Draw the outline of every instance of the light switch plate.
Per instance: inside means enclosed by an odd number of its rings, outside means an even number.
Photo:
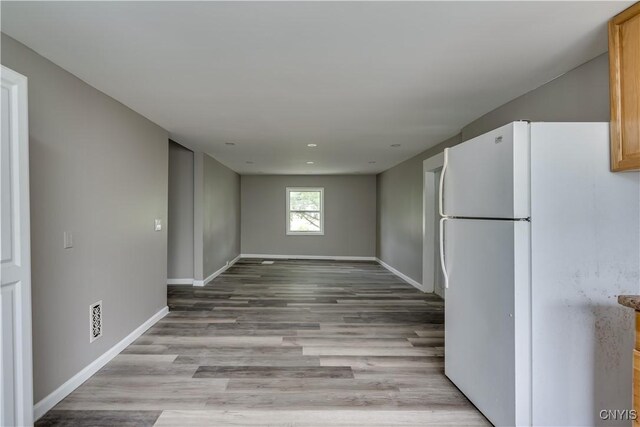
[[[63,247],[64,249],[68,249],[73,248],[73,236],[71,232],[64,231],[63,236]]]
[[[162,229],[162,224],[161,219],[155,219],[154,226],[155,231],[161,231]]]

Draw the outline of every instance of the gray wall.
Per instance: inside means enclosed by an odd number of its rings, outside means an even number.
[[[603,54],[548,83],[497,108],[462,128],[460,134],[382,173],[377,176],[378,190],[378,231],[377,256],[388,264],[417,281],[422,283],[422,161],[442,151],[446,147],[474,137],[515,120],[524,119],[535,121],[609,121],[608,60],[607,54]]]
[[[424,160],[460,142],[460,135],[455,136],[383,173],[377,175],[377,215],[378,219],[377,228],[377,257],[386,263],[422,284],[422,259],[423,243],[422,239],[423,219],[423,189],[422,164]]]
[[[202,165],[202,211],[203,279],[207,277],[224,266],[240,254],[240,176],[236,173],[208,155],[204,154]]]
[[[173,141],[169,141],[169,155],[168,222],[167,232],[168,236],[168,255],[167,259],[168,265],[167,275],[169,279],[193,279],[194,275],[194,153],[190,150]]]
[[[515,120],[570,122],[594,122],[603,121],[608,122],[610,117],[609,98],[609,69],[608,54],[603,54],[548,83],[509,102],[495,109],[462,128],[462,140],[467,140]]]
[[[154,232],[154,218],[161,218],[164,224],[167,218],[168,154],[166,131],[12,39],[2,34],[2,64],[28,77],[30,148],[34,388],[34,400],[38,402],[130,333],[166,305],[167,235],[165,231]],[[89,343],[89,304],[103,300],[104,318],[104,336],[93,343]],[[62,246],[64,230],[73,232],[74,248],[65,250]]]
[[[376,179],[374,175],[324,176],[264,175],[242,175],[241,180],[242,210],[242,253],[249,254],[336,256],[375,256],[376,236]],[[321,236],[296,236],[286,235],[286,187],[324,187],[324,206],[325,234]]]

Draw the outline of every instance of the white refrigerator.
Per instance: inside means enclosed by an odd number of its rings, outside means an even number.
[[[607,123],[540,123],[514,122],[445,151],[445,163],[441,177],[441,262],[445,279],[445,374],[494,425],[551,425],[555,426],[630,425],[628,420],[602,420],[601,410],[631,409],[633,312],[617,304],[616,295],[640,293],[640,189],[638,173],[610,173],[609,168],[609,127]]]

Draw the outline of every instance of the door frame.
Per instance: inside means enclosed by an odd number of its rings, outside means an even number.
[[[423,259],[422,284],[424,292],[433,293],[435,290],[435,248],[436,236],[435,221],[438,214],[438,206],[433,201],[438,191],[438,183],[435,178],[436,171],[444,166],[444,151],[423,161]]]
[[[14,366],[14,408],[16,425],[33,425],[33,419],[32,331],[31,298],[30,222],[29,175],[29,149],[27,77],[20,74],[2,65],[0,75],[3,87],[9,87],[11,92],[10,97],[11,109],[14,113],[10,118],[12,126],[12,139],[18,143],[11,146],[11,164],[18,167],[10,171],[15,184],[11,188],[14,203],[12,216],[17,218],[14,225],[19,235],[14,244],[17,272],[10,280],[16,280],[10,284],[19,283],[15,290],[15,295],[17,299],[14,303],[15,314],[13,327],[15,365]],[[0,405],[4,402],[2,379],[0,379]],[[2,316],[0,316],[0,335],[2,332]],[[4,375],[0,365],[0,376]],[[0,305],[2,302],[2,293],[0,293]]]

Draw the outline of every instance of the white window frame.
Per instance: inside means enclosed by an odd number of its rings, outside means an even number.
[[[286,187],[286,235],[324,235],[324,187]],[[320,231],[291,231],[290,226],[290,216],[291,212],[297,212],[290,209],[290,192],[320,192],[320,204],[319,208],[320,218]]]

